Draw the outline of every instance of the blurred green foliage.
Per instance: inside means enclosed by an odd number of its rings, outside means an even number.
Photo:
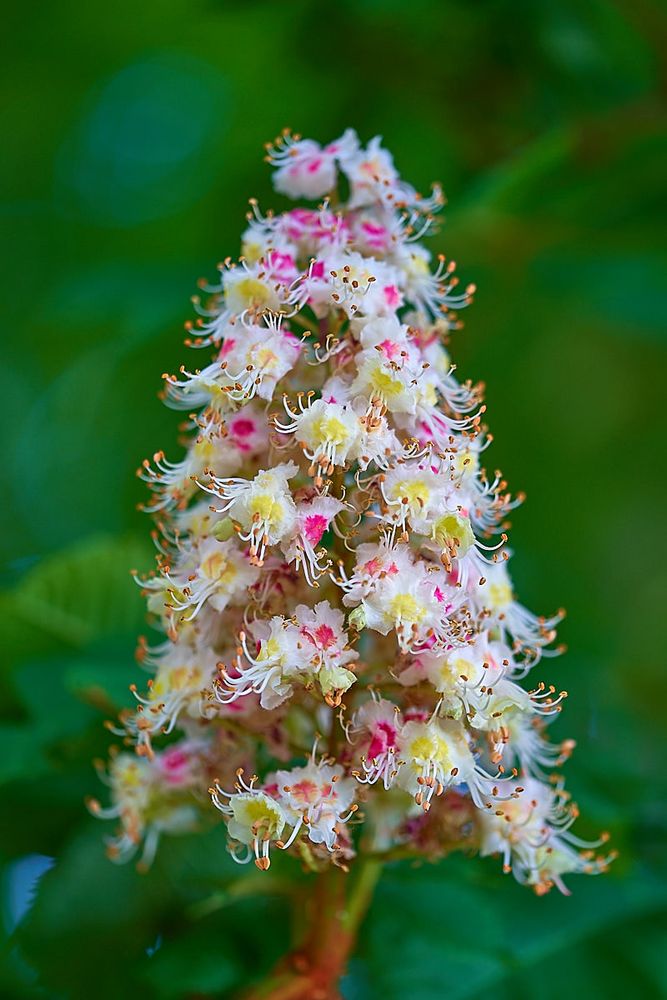
[[[571,880],[574,897],[537,899],[502,876],[494,862],[451,858],[437,866],[392,868],[383,878],[345,985],[346,997],[395,999],[558,998],[564,992],[609,998],[665,995],[667,781],[664,772],[666,554],[664,550],[666,131],[660,87],[667,18],[655,0],[411,0],[339,0],[338,4],[166,0],[102,5],[69,0],[47,5],[28,0],[6,10],[2,93],[5,322],[0,377],[4,427],[14,431],[3,447],[2,708],[0,731],[3,822],[0,838],[5,946],[1,996],[172,999],[227,994],[265,969],[286,945],[292,870],[276,865],[269,880],[230,865],[220,831],[166,842],[148,876],[111,866],[102,855],[102,825],[86,817],[82,799],[98,787],[89,761],[106,750],[103,720],[125,701],[143,609],[126,571],[151,559],[134,471],[142,456],[174,441],[176,419],[155,400],[160,375],[185,357],[179,331],[196,278],[237,248],[247,197],[275,205],[260,145],[286,125],[325,141],[351,124],[366,138],[381,132],[405,176],[424,188],[434,175],[444,182],[452,204],[434,248],[457,256],[464,280],[478,283],[478,298],[452,348],[462,373],[487,380],[494,460],[528,499],[513,528],[514,572],[528,605],[546,611],[564,603],[571,614],[561,632],[571,651],[545,674],[573,693],[560,727],[580,743],[568,771],[586,835],[608,826],[622,854],[609,877]]]

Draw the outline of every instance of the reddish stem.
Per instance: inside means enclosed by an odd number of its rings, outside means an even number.
[[[380,863],[373,861],[357,862],[357,870],[354,875],[332,868],[316,878],[314,890],[306,905],[307,931],[301,944],[281,960],[270,976],[261,984],[243,995],[243,1000],[340,1000],[338,983],[346,968],[349,957],[356,941],[358,928],[367,910],[380,870]]]

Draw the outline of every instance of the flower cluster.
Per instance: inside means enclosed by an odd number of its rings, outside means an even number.
[[[109,768],[112,807],[93,811],[121,819],[120,833],[110,841],[110,854],[122,860],[143,845],[142,861],[149,864],[161,833],[178,833],[215,818],[225,823],[232,857],[268,869],[272,848],[291,852],[314,870],[332,863],[345,867],[359,853],[437,857],[455,848],[501,856],[504,869],[542,893],[571,872],[601,872],[608,862],[569,831],[577,812],[553,771],[571,754],[572,741],[550,742],[545,732],[567,696],[541,681],[521,684],[542,660],[556,654],[555,629],[563,613],[538,617],[516,599],[508,567],[508,517],[517,504],[500,473],[486,474],[483,455],[489,444],[481,386],[457,378],[447,343],[475,289],[459,285],[454,262],[432,258],[423,243],[444,198],[437,187],[425,198],[402,180],[379,137],[364,147],[350,129],[327,146],[286,133],[266,150],[277,192],[312,204],[263,215],[252,200],[240,258],[222,262],[218,282],[203,282],[186,342],[203,361],[164,375],[164,401],[186,413],[186,456],[174,463],[158,452],[137,471],[152,490],[146,508],[155,522],[157,569],[139,580],[159,642],[140,641],[139,661],[152,676],[112,728],[126,743]]]

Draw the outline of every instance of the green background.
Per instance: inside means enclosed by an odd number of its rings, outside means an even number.
[[[159,446],[174,454],[176,419],[156,399],[161,373],[186,360],[180,334],[196,279],[237,248],[248,196],[276,206],[261,145],[286,125],[326,142],[353,124],[365,140],[381,132],[405,177],[424,189],[433,177],[443,181],[451,205],[433,247],[457,259],[464,282],[476,281],[480,293],[452,347],[462,374],[486,380],[494,461],[528,498],[511,534],[518,593],[541,612],[566,605],[568,657],[545,665],[545,677],[572,693],[557,730],[580,744],[568,769],[570,787],[582,806],[581,835],[609,828],[621,855],[608,877],[569,879],[574,896],[539,899],[501,875],[498,862],[451,858],[436,866],[391,868],[383,879],[344,988],[348,998],[524,998],[665,996],[666,831],[664,755],[666,577],[664,511],[665,415],[665,117],[659,93],[667,19],[653,0],[484,0],[309,3],[61,0],[48,4],[26,1],[5,13],[6,50],[2,72],[4,302],[2,386],[2,456],[3,560],[0,761],[2,917],[8,940],[0,993],[8,997],[168,998],[225,996],[265,967],[286,944],[290,871],[277,865],[266,880],[229,865],[220,831],[166,842],[149,876],[108,864],[101,848],[105,827],[86,816],[82,798],[99,790],[90,761],[108,745],[102,721],[127,699],[135,633],[142,629],[142,605],[126,571],[152,559],[134,468]],[[51,863],[55,859],[27,912],[36,875]]]

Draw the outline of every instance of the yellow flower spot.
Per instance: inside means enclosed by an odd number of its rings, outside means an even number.
[[[441,517],[435,522],[433,530],[433,537],[443,548],[455,545],[458,556],[463,556],[475,542],[475,537],[468,517],[457,513],[450,513]]]
[[[463,657],[455,657],[447,663],[451,670],[452,674],[456,677],[464,676],[471,680],[475,676],[476,670],[473,663]]]
[[[271,291],[269,287],[262,282],[255,278],[249,277],[243,279],[234,285],[233,291],[235,295],[246,303],[248,307],[260,307],[268,304],[271,298]]]
[[[511,586],[507,583],[502,582],[498,583],[491,583],[488,588],[488,602],[491,608],[495,610],[501,609],[506,607],[512,602],[513,596]]]
[[[258,494],[253,497],[249,504],[249,510],[251,515],[258,514],[261,520],[270,524],[274,524],[282,519],[283,511],[282,505],[277,501],[275,497],[268,493],[266,494]]]
[[[242,248],[242,254],[250,265],[251,264],[255,263],[263,256],[263,248],[261,244],[257,242],[244,242]]]
[[[211,554],[202,560],[200,568],[203,575],[209,579],[214,580],[218,580],[227,584],[231,582],[237,575],[237,570],[233,563],[226,557],[224,553],[218,551]]]
[[[419,604],[410,594],[398,594],[393,598],[389,607],[389,615],[394,622],[405,621],[419,623],[424,619],[426,612],[423,606]]]
[[[312,437],[315,443],[320,444],[330,443],[339,446],[345,444],[348,440],[350,436],[350,432],[343,422],[335,417],[322,416],[317,418],[313,424],[312,433]]]
[[[278,359],[275,353],[269,347],[259,347],[253,359],[255,365],[265,371],[266,371],[276,366]]]
[[[193,448],[193,454],[199,461],[204,463],[208,462],[213,458],[215,451],[215,445],[213,441],[203,436],[201,439],[196,441]]]
[[[386,399],[393,399],[399,396],[405,390],[400,379],[394,378],[387,372],[386,372],[381,364],[374,366],[369,374],[369,382],[372,388],[376,390],[380,395]]]
[[[201,670],[186,666],[178,666],[170,669],[157,676],[151,690],[152,698],[158,698],[173,691],[180,691],[200,686],[203,682]]]
[[[432,761],[438,764],[445,770],[451,770],[452,765],[447,741],[433,732],[428,732],[418,737],[411,742],[409,751],[414,769],[419,771],[427,761]]]
[[[427,504],[430,498],[430,491],[424,482],[420,480],[402,480],[395,485],[392,491],[393,498],[407,498],[411,507],[420,507]]]
[[[233,797],[230,803],[236,822],[250,829],[255,828],[273,836],[282,830],[284,823],[278,806],[273,804],[268,798],[263,796],[243,796]]]
[[[139,768],[133,764],[129,764],[119,773],[118,777],[120,785],[126,788],[137,788],[140,784],[140,777]]]
[[[437,406],[438,400],[438,396],[437,391],[431,382],[427,382],[420,393],[420,397],[422,404],[431,407]]]
[[[260,650],[257,656],[257,660],[262,661],[272,659],[280,655],[280,646],[276,638],[269,638],[267,641],[262,643]]]
[[[454,468],[458,474],[474,474],[478,471],[479,462],[478,455],[470,450],[457,452],[454,461]]]
[[[421,277],[430,274],[430,269],[428,261],[423,256],[416,254],[411,254],[408,265],[408,269],[411,274],[416,277]]]

